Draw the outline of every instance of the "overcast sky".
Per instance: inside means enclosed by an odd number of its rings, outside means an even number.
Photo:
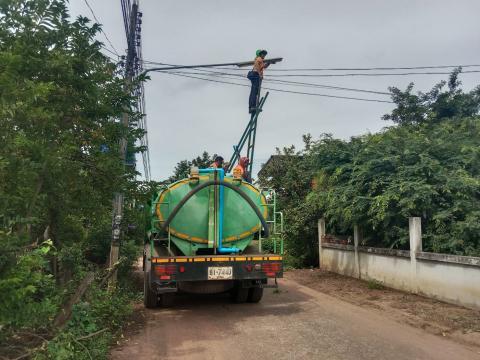
[[[178,64],[218,63],[253,60],[255,49],[266,48],[270,57],[283,57],[285,61],[270,68],[367,67],[382,67],[475,64],[480,63],[480,0],[407,0],[397,1],[351,0],[319,1],[296,0],[230,1],[197,0],[181,1],[139,0],[143,14],[142,41],[144,60]],[[193,158],[204,150],[229,158],[248,121],[248,88],[175,77],[171,75],[154,73],[146,86],[146,99],[152,178],[160,180],[170,176],[177,161]],[[256,158],[257,169],[279,147],[295,144],[301,146],[301,134],[310,133],[316,138],[323,133],[331,133],[337,137],[347,139],[352,136],[378,131],[389,124],[381,120],[381,116],[393,109],[390,104],[271,92],[258,123]],[[418,90],[426,91],[448,75],[417,75],[400,77],[286,78],[292,80],[386,92],[389,86],[405,87],[412,81]],[[118,52],[123,52],[126,46],[120,0],[88,0]],[[334,95],[384,99],[382,95],[274,85],[278,88]],[[81,14],[92,18],[84,0],[69,0],[72,16]],[[480,73],[461,75],[465,89],[470,90],[480,82]],[[265,79],[274,72],[267,69]]]

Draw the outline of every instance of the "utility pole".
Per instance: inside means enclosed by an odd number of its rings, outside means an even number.
[[[125,81],[124,90],[129,96],[132,92],[132,82],[137,75],[141,65],[139,60],[139,56],[141,47],[140,39],[142,14],[138,10],[138,0],[134,0],[129,9],[126,9],[127,3],[129,6],[130,2],[122,1],[122,7],[124,18],[125,29],[127,37],[127,54],[124,58],[125,74],[124,72]],[[122,232],[121,228],[124,215],[123,211],[124,207],[124,194],[115,192],[113,202],[112,231],[111,246],[109,260],[109,268],[114,270],[119,258],[120,243]],[[119,151],[121,160],[126,167],[128,144],[128,136],[124,135],[120,141]],[[126,131],[129,127],[129,108],[125,108],[120,122]],[[117,272],[115,268],[109,282],[109,288],[114,288],[117,281]]]

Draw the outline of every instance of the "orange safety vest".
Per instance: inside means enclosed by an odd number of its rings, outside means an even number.
[[[254,62],[253,71],[257,72],[263,80],[264,67],[265,69],[264,59],[261,59],[263,58],[259,56],[255,58]]]

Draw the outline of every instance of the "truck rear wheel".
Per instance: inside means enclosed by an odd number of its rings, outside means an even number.
[[[248,288],[244,288],[241,284],[236,284],[231,293],[233,302],[238,303],[243,303],[247,301],[249,293],[249,289]]]
[[[173,293],[163,293],[165,294],[161,294],[159,299],[159,303],[161,307],[170,307],[172,306],[174,302],[174,298],[175,294]]]
[[[147,308],[153,308],[157,307],[158,303],[158,296],[156,292],[152,291],[149,283],[149,275],[145,270],[144,272],[144,306]]]
[[[265,289],[258,287],[253,287],[249,289],[248,296],[248,302],[255,303],[256,303],[260,302],[263,296],[263,290]]]

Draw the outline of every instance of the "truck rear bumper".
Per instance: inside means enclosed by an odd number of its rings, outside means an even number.
[[[151,259],[150,286],[158,293],[176,292],[179,288],[179,283],[186,282],[203,282],[208,285],[209,282],[217,282],[221,281],[227,285],[231,283],[232,288],[234,284],[245,288],[256,287],[266,288],[269,287],[277,287],[276,279],[283,277],[283,267],[282,256],[274,255],[242,256],[233,256],[211,255],[209,256],[179,257],[155,257]],[[274,283],[268,284],[268,278],[275,280]]]

